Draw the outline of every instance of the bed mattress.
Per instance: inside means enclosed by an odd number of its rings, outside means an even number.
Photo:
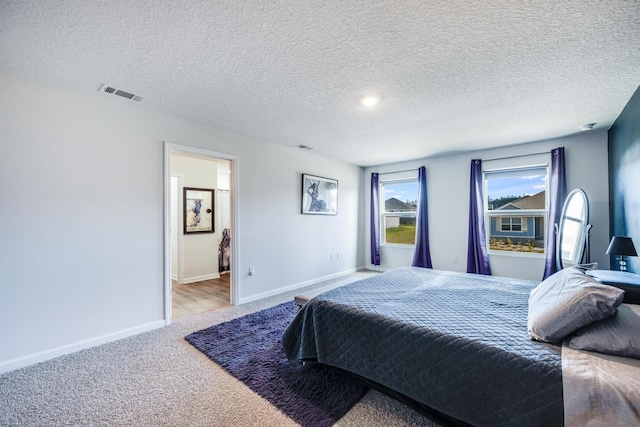
[[[527,331],[528,294],[539,282],[408,267],[388,272],[328,291],[310,300],[296,316],[283,335],[283,345],[290,360],[313,360],[354,373],[458,420],[477,426],[515,425],[520,426],[563,425],[563,412],[561,347],[530,340]]]

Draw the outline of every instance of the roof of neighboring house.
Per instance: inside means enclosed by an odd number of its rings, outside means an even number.
[[[403,202],[396,198],[392,198],[385,200],[385,211],[415,211],[416,207],[407,203]]]
[[[538,193],[530,196],[528,195],[521,198],[513,201],[502,206],[495,210],[518,209],[545,209],[545,190]]]

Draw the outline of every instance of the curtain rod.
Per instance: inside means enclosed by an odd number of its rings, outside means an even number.
[[[398,173],[409,172],[418,171],[419,168],[414,168],[416,169],[410,169],[397,171],[389,172],[376,172],[379,174],[391,174]]]
[[[491,159],[485,159],[487,160],[482,159],[482,162],[487,162],[501,160],[511,159],[524,157],[540,155],[544,154],[548,154],[550,153],[548,150],[547,152],[543,152],[527,154],[511,156],[504,157]]]

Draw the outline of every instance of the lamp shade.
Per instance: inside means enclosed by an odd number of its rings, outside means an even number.
[[[637,253],[633,243],[632,239],[629,237],[614,236],[611,241],[606,253],[607,254],[629,256],[637,256]]]

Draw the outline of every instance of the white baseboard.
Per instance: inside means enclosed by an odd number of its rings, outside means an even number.
[[[183,284],[193,283],[202,281],[207,280],[216,279],[220,278],[220,274],[218,273],[214,273],[212,274],[197,276],[186,278],[183,280]]]
[[[242,304],[251,302],[293,290],[318,283],[328,280],[344,276],[355,273],[358,269],[354,268],[345,271],[306,281],[258,294],[240,299],[239,303]]]
[[[165,326],[165,320],[160,320],[134,327],[81,341],[17,358],[2,362],[0,362],[0,374],[42,362],[61,356],[114,341],[131,336],[157,329]]]

